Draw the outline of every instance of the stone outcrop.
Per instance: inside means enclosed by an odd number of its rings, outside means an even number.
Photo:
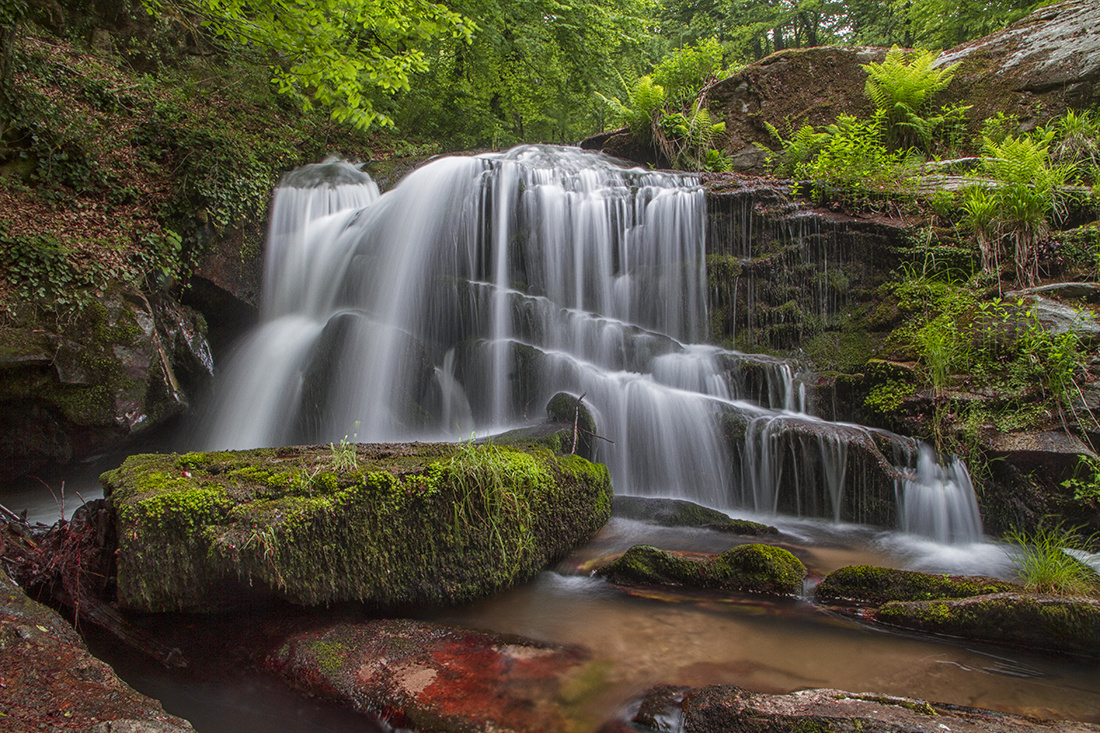
[[[74,629],[54,611],[28,598],[0,567],[0,726],[6,731],[87,731],[93,733],[183,733],[194,730],[188,722],[166,713],[158,702],[140,694],[121,681],[108,665],[92,657]]]
[[[0,329],[0,479],[5,481],[49,464],[63,464],[114,448],[185,411],[192,396],[212,374],[213,364],[205,337],[205,323],[199,314],[167,297],[148,301],[144,296],[115,292],[87,305],[70,324],[29,323]]]
[[[1100,727],[1086,723],[1040,720],[986,710],[929,702],[918,699],[826,689],[805,690],[783,695],[754,693],[737,687],[717,685],[693,689],[661,687],[649,692],[632,722],[643,725],[650,721],[677,721],[680,733],[724,733],[730,731],[752,731],[756,733],[789,733],[793,731],[820,733],[942,733],[948,730],[958,733],[1095,733]],[[605,726],[602,733],[624,733],[638,729],[621,724]],[[669,730],[658,723],[645,730]]]
[[[527,579],[593,535],[611,515],[611,489],[607,468],[574,455],[556,456],[547,449],[468,444],[378,444],[345,447],[293,447],[234,452],[130,456],[119,469],[103,474],[105,496],[116,518],[118,533],[117,601],[123,609],[142,611],[207,611],[258,604],[274,598],[309,606],[352,600],[387,609],[413,604],[445,604],[475,600]]]
[[[587,718],[582,703],[605,686],[601,665],[581,649],[548,645],[528,640],[409,620],[380,620],[357,624],[337,624],[294,634],[266,662],[291,684],[310,694],[334,700],[379,717],[402,729],[456,733],[592,730],[598,722]]]

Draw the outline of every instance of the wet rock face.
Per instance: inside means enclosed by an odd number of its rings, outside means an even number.
[[[99,733],[130,731],[145,733],[181,733],[194,730],[186,721],[167,714],[158,702],[139,694],[120,680],[108,665],[92,657],[72,627],[53,611],[30,600],[0,567],[0,681],[0,727],[8,731],[92,731]]]
[[[652,522],[662,526],[673,527],[696,527],[734,534],[757,536],[778,534],[778,530],[774,527],[746,520],[734,519],[719,511],[684,500],[631,496],[616,496],[613,501],[612,510],[613,515],[621,518]]]
[[[544,645],[533,641],[408,620],[381,620],[358,624],[339,624],[293,635],[266,662],[289,682],[309,694],[335,699],[358,710],[380,716],[395,726],[417,730],[470,733],[484,731],[568,731],[595,727],[585,719],[581,703],[603,685],[600,666],[579,649]]]
[[[682,733],[727,733],[731,731],[752,731],[756,733],[789,733],[793,731],[812,733],[854,733],[941,733],[946,730],[991,733],[1038,733],[1043,730],[1058,733],[1092,733],[1100,730],[1100,726],[1064,721],[1041,721],[992,711],[930,703],[923,700],[828,689],[806,690],[783,695],[769,695],[750,692],[734,686],[712,686],[684,691],[657,687],[647,695],[634,722],[642,725],[653,719],[676,722],[676,728],[645,728],[651,730],[676,730]],[[608,726],[604,731],[639,730]]]
[[[964,638],[1091,657],[1100,657],[1100,601],[1090,599],[1000,593],[964,599],[903,602],[890,602],[879,609],[875,617],[880,622],[896,626]]]
[[[48,464],[62,464],[118,446],[185,410],[190,396],[212,376],[213,364],[205,337],[205,323],[199,314],[167,297],[151,301],[139,295],[113,293],[87,307],[69,323],[30,323],[0,330],[0,472],[0,480],[8,480]]]

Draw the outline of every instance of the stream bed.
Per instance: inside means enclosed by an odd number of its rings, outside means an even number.
[[[1100,667],[1093,661],[1074,660],[897,631],[865,622],[848,613],[822,608],[812,602],[812,589],[825,573],[840,567],[864,563],[948,573],[981,573],[1006,576],[1012,571],[1001,546],[989,542],[950,547],[900,533],[818,521],[759,517],[780,528],[781,534],[770,541],[792,550],[810,570],[802,599],[775,599],[752,595],[622,589],[589,575],[589,567],[640,542],[672,550],[714,553],[750,539],[707,530],[667,528],[615,518],[589,543],[532,581],[487,600],[455,608],[418,611],[418,619],[584,647],[606,664],[606,686],[589,709],[593,719],[604,720],[625,715],[630,703],[652,685],[732,684],[772,694],[819,687],[905,696],[1038,717],[1100,722]],[[187,638],[189,648],[213,651],[187,671],[169,673],[104,640],[92,638],[92,647],[136,689],[161,700],[168,711],[192,721],[199,733],[278,730],[287,732],[388,730],[378,723],[301,696],[267,674],[253,670],[234,646],[243,626],[264,624],[266,617],[174,617],[158,619],[152,626],[174,642]],[[343,607],[302,617],[302,623],[316,624],[321,616],[368,618],[361,609]]]

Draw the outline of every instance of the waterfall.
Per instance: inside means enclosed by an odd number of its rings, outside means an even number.
[[[273,199],[261,325],[243,341],[220,378],[200,440],[210,450],[335,441],[355,433],[363,441],[426,439],[460,440],[533,422],[556,392],[583,394],[601,433],[596,458],[607,464],[619,493],[687,498],[710,506],[889,524],[949,541],[977,539],[981,525],[953,520],[958,505],[926,499],[932,490],[974,500],[962,463],[941,464],[908,446],[907,439],[808,415],[805,394],[788,362],[701,345],[707,327],[705,194],[698,177],[626,168],[601,155],[569,148],[527,145],[504,153],[438,159],[415,171],[382,196],[367,176],[348,164],[329,161],[286,177]]]

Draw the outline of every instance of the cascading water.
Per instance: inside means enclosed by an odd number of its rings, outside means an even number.
[[[905,530],[951,541],[975,541],[982,534],[972,491],[961,463],[940,464],[905,438],[810,416],[788,363],[699,344],[707,324],[704,191],[696,177],[623,168],[604,156],[567,148],[524,146],[505,153],[437,160],[419,169],[381,197],[368,177],[346,163],[330,162],[296,171],[275,192],[261,325],[244,341],[219,383],[202,442],[215,449],[333,441],[356,433],[359,440],[464,439],[531,422],[557,391],[583,394],[604,439],[597,448],[619,493],[687,498],[707,505],[853,521],[895,522]]]

